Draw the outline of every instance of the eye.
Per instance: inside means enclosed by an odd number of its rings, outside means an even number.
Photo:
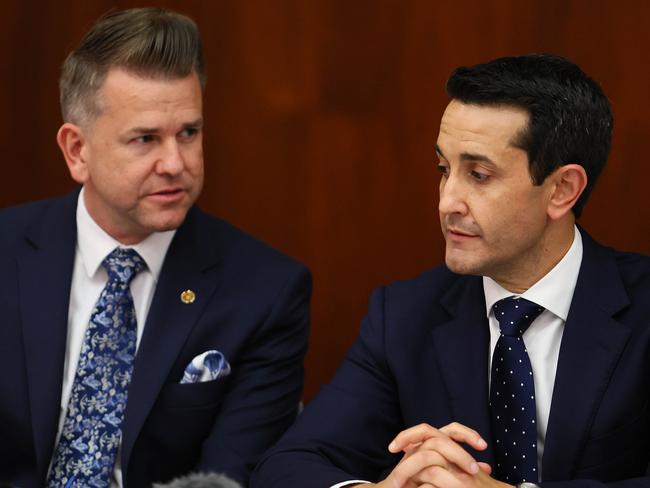
[[[147,144],[153,142],[155,139],[154,135],[149,134],[145,134],[145,135],[140,136],[133,139],[133,143],[134,142],[141,144]]]
[[[447,176],[449,173],[449,167],[445,164],[441,163],[437,165],[438,172],[439,171],[443,176]]]
[[[478,182],[484,182],[488,180],[490,176],[490,175],[485,174],[475,170],[471,170],[473,171],[470,171],[470,176],[475,180]]]
[[[184,129],[179,133],[179,137],[186,139],[190,139],[194,137],[199,131],[199,129],[194,127],[188,127]]]

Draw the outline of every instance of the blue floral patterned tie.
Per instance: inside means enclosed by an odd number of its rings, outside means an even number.
[[[538,481],[537,462],[537,436],[535,394],[533,374],[532,368],[522,335],[532,322],[544,309],[540,306],[522,298],[510,297],[496,302],[493,309],[500,326],[501,335],[497,342],[492,361],[490,401],[496,463],[495,477],[500,480],[512,484]]]
[[[124,414],[136,347],[136,317],[129,285],[134,276],[146,266],[136,250],[116,248],[102,263],[108,274],[108,281],[95,306],[84,338],[66,415],[48,479],[48,487],[108,487],[121,437],[121,425]]]

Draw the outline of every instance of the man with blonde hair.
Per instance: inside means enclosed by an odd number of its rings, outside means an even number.
[[[201,42],[195,23],[185,16],[152,7],[115,12],[100,18],[64,63],[60,84],[63,119],[57,138],[70,173],[82,188],[64,197],[0,211],[0,269],[4,278],[0,290],[0,366],[5,372],[0,380],[0,482],[22,487],[145,487],[193,472],[222,473],[244,485],[260,456],[293,421],[302,393],[302,362],[307,345],[310,280],[307,268],[194,206],[204,179],[202,94],[205,81]]]

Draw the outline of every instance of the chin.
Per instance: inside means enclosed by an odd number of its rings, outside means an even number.
[[[468,275],[481,275],[481,267],[467,259],[465,259],[458,257],[451,257],[447,256],[445,260],[445,264],[449,270],[457,274]]]
[[[149,228],[152,232],[163,232],[167,231],[174,230],[181,226],[184,221],[186,216],[186,212],[182,213],[184,214],[175,217],[162,220],[155,221],[150,223]]]

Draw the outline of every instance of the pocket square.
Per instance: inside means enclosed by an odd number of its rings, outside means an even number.
[[[183,377],[180,382],[181,384],[196,383],[211,381],[229,375],[231,371],[230,365],[222,353],[216,350],[209,350],[197,356],[189,363],[184,372]]]

